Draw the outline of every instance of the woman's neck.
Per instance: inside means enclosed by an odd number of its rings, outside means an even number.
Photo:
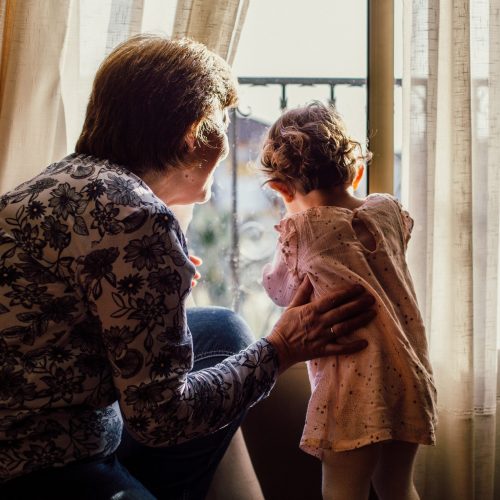
[[[294,195],[292,200],[285,203],[288,213],[297,213],[314,207],[325,206],[335,206],[345,208],[352,210],[362,205],[365,199],[355,197],[352,193],[352,189],[348,186],[335,186],[327,190],[319,189],[313,190],[306,194],[303,194],[297,191]]]

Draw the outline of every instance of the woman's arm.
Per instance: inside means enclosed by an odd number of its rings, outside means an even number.
[[[265,340],[260,340],[238,355],[213,368],[192,373],[192,339],[186,323],[185,300],[189,295],[195,270],[187,255],[184,239],[176,221],[168,211],[122,207],[121,214],[124,230],[117,234],[105,235],[80,262],[79,274],[82,285],[87,292],[89,302],[102,323],[102,334],[108,357],[113,368],[113,375],[122,414],[128,427],[138,440],[152,446],[169,445],[213,432],[231,421],[240,412],[266,395],[274,384],[277,373],[277,355],[270,343]]]

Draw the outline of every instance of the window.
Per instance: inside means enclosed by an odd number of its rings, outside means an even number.
[[[193,252],[205,260],[200,270],[202,279],[192,294],[197,305],[211,304],[234,308],[244,316],[258,337],[267,334],[281,312],[268,298],[260,283],[262,266],[273,258],[277,234],[272,228],[284,214],[281,202],[270,190],[262,187],[262,180],[256,173],[262,139],[268,127],[286,107],[291,108],[312,100],[333,101],[342,115],[351,134],[366,144],[367,128],[367,33],[368,13],[366,0],[346,2],[326,0],[310,0],[306,6],[302,3],[277,0],[271,2],[251,2],[233,66],[240,81],[240,103],[232,118],[229,133],[232,150],[229,156],[217,170],[212,199],[202,207],[196,207],[188,233],[188,243]],[[396,168],[400,159],[400,139],[396,135]],[[365,195],[368,189],[365,177],[358,194]]]

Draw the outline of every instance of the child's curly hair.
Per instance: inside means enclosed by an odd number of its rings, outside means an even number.
[[[369,158],[369,153],[363,156],[360,143],[352,139],[347,133],[342,119],[335,109],[320,102],[315,101],[305,106],[287,111],[272,125],[265,140],[261,156],[262,172],[267,179],[266,183],[273,181],[283,181],[294,193],[297,188],[305,194],[315,189],[322,189],[353,182],[356,171],[356,165],[360,160]]]

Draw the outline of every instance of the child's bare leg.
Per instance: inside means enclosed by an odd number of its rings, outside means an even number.
[[[400,441],[389,441],[381,443],[381,449],[380,458],[373,476],[373,485],[380,500],[419,500],[419,496],[413,483],[413,470],[416,453],[418,448],[417,444]]]
[[[339,452],[335,452],[328,450],[324,451],[322,462],[323,479],[322,480],[322,491],[324,500],[367,500],[369,496],[370,484],[371,477],[375,469],[380,453],[380,444],[375,444],[362,447],[354,450]]]

